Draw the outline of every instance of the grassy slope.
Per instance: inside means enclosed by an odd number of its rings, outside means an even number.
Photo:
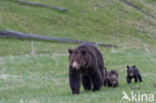
[[[121,47],[114,49],[100,48],[103,54],[106,66],[109,70],[114,69],[118,70],[120,77],[120,87],[115,89],[102,87],[102,90],[94,93],[85,91],[81,88],[81,95],[72,96],[68,81],[68,63],[67,48],[74,48],[78,45],[69,44],[51,43],[47,42],[5,39],[0,39],[0,93],[0,102],[5,103],[24,102],[49,103],[53,102],[54,103],[101,103],[105,101],[110,103],[119,102],[126,102],[121,100],[123,90],[130,94],[131,86],[138,86],[142,88],[134,91],[136,92],[147,93],[155,93],[152,84],[156,83],[154,80],[156,71],[155,69],[156,65],[156,54],[155,50],[156,38],[155,32],[156,24],[154,20],[147,17],[143,14],[130,7],[116,0],[110,0],[106,1],[102,0],[66,0],[60,1],[56,0],[50,1],[52,0],[34,0],[34,1],[58,6],[68,8],[70,12],[64,13],[43,8],[36,8],[28,6],[22,6],[12,0],[1,0],[0,7],[0,30],[8,29],[28,33],[34,33],[42,35],[46,35],[90,41],[115,44]],[[125,81],[126,71],[126,65],[131,65],[136,64],[139,68],[142,74],[144,82],[143,83],[127,85]],[[155,1],[140,0],[142,7],[153,12]],[[36,55],[31,55],[32,48]],[[99,2],[104,8],[98,6]]]

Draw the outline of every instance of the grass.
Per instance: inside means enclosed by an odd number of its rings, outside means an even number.
[[[6,39],[0,37],[0,103],[96,103],[94,102],[101,103],[105,102],[116,103],[124,103],[129,101],[120,100],[123,96],[122,91],[127,92],[130,96],[131,87],[141,87],[133,91],[136,93],[146,93],[148,94],[153,93],[155,96],[155,88],[152,84],[156,84],[155,80],[156,66],[156,46],[155,48],[156,40],[156,21],[139,12],[139,11],[124,4],[118,0],[96,0],[73,0],[75,1],[67,0],[60,1],[56,0],[45,0],[47,1],[39,0],[33,1],[62,7],[70,9],[67,13],[60,12],[44,8],[37,8],[29,6],[24,6],[17,3],[13,0],[1,0],[0,7],[0,30],[4,30],[7,29],[26,33],[30,33],[68,38],[105,43],[115,44],[119,46],[118,48],[105,48],[99,47],[99,48],[103,55],[106,67],[107,66],[108,70],[115,69],[119,72],[119,88],[112,88],[102,87],[100,91],[96,92],[85,91],[81,85],[81,91],[79,95],[72,95],[69,85],[68,76],[68,56],[67,49],[76,47],[79,45],[65,43],[65,44],[53,42],[47,42],[28,40]],[[126,66],[135,64],[139,69],[143,77],[144,83],[133,84],[128,85],[125,80],[126,74]],[[153,4],[155,1],[140,0],[136,2],[146,9],[154,13],[153,9],[155,8]],[[98,6],[100,3],[103,7]]]

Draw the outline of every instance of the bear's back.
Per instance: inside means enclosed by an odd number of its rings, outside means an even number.
[[[97,61],[98,68],[99,68],[101,72],[102,78],[105,78],[105,73],[104,66],[105,68],[103,57],[101,53],[96,46],[95,46],[91,44],[83,44],[76,48],[78,50],[84,50],[88,51],[93,58],[91,59],[95,59],[96,63]]]

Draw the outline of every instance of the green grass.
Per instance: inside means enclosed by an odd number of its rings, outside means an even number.
[[[114,88],[102,87],[100,91],[96,92],[85,91],[81,85],[81,90],[79,95],[72,95],[69,85],[68,76],[68,56],[67,49],[76,47],[79,45],[64,43],[48,42],[28,40],[6,39],[0,37],[0,103],[96,103],[124,103],[129,101],[121,101],[122,96],[122,91],[126,91],[129,95],[131,91],[131,87],[140,87],[140,89],[133,90],[136,94],[137,92],[150,94],[151,93],[156,94],[153,84],[156,84],[155,79],[156,75],[156,21],[139,12],[139,11],[124,4],[118,0],[60,0],[62,1],[54,0],[28,0],[31,1],[67,8],[69,11],[65,13],[44,8],[25,6],[16,3],[15,0],[1,0],[0,7],[0,30],[4,30],[7,29],[26,33],[30,33],[67,38],[89,41],[92,41],[100,43],[109,43],[118,45],[118,48],[105,48],[99,47],[99,48],[103,55],[105,64],[107,66],[108,70],[115,69],[119,72],[119,88]],[[135,64],[139,69],[143,77],[144,82],[136,84],[132,83],[131,85],[126,84],[126,66]],[[135,3],[155,14],[154,0],[140,0]],[[104,7],[98,7],[99,3]]]

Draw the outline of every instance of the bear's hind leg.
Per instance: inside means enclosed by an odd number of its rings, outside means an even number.
[[[93,91],[95,91],[100,90],[100,89],[102,82],[101,77],[99,72],[96,73],[95,71],[91,76],[92,81],[93,85]]]
[[[82,76],[82,82],[84,89],[89,90],[91,90],[91,82],[87,75],[83,75],[85,76]]]
[[[138,74],[138,78],[140,82],[143,82],[142,78],[139,72]]]

